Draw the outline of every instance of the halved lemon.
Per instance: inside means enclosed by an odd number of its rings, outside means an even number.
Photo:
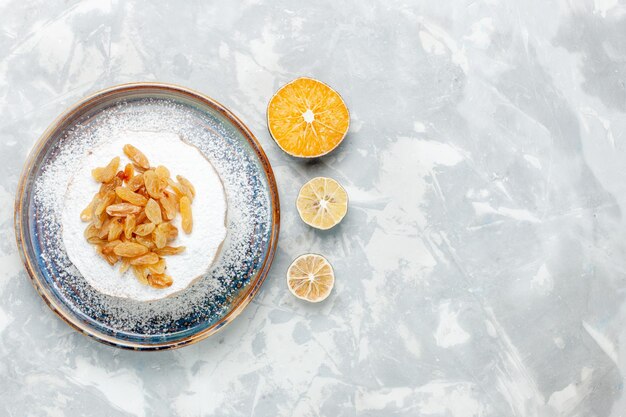
[[[295,259],[288,269],[287,274],[287,282],[290,292],[298,298],[311,302],[320,302],[327,298],[334,286],[334,272],[332,266],[323,256],[315,254],[304,254]]]
[[[301,219],[307,224],[317,229],[326,230],[331,228],[338,224],[343,218],[347,212],[348,202],[348,197],[344,188],[335,179],[324,177],[316,177],[304,184],[300,190],[296,202],[296,206]]]
[[[268,105],[267,114],[269,131],[281,149],[292,156],[307,158],[317,157],[327,154],[337,147],[343,140],[349,128],[349,112],[341,96],[329,86],[315,79],[303,77],[295,80],[280,88],[271,99]]]

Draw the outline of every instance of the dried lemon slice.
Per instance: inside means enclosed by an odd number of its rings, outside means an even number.
[[[322,82],[309,78],[303,77],[290,82],[278,90],[269,102],[267,111],[268,125],[270,133],[281,149],[292,156],[308,158],[322,156],[332,151],[342,142],[349,128],[349,112],[341,96],[334,90]]]
[[[297,209],[302,220],[309,225],[315,228],[324,230],[329,229],[338,224],[343,218],[347,211],[348,199],[346,191],[338,182],[331,178],[323,177],[316,177],[307,182],[300,190],[296,203]]]
[[[287,282],[290,292],[298,298],[311,302],[320,302],[327,298],[331,291],[334,285],[334,272],[332,266],[323,256],[315,254],[304,254],[295,259],[288,269],[287,274]]]

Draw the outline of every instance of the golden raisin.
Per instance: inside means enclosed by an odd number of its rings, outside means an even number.
[[[130,242],[123,242],[114,247],[114,253],[119,256],[128,257],[132,258],[146,254],[148,251],[147,247],[138,243]]]
[[[92,219],[93,213],[93,209],[94,201],[96,200],[96,196],[89,204],[80,214],[81,221],[86,222],[90,221]]]
[[[111,181],[115,177],[119,165],[120,159],[119,157],[114,157],[107,166],[99,168],[92,169],[92,176],[96,181],[104,183]]]
[[[143,196],[134,192],[127,188],[122,187],[118,187],[114,190],[118,197],[134,205],[143,206],[147,204],[147,199]]]
[[[191,233],[193,225],[192,212],[191,207],[191,203],[190,199],[186,196],[181,198],[179,203],[182,220],[182,227],[186,234]]]
[[[133,161],[137,165],[141,168],[145,170],[150,167],[147,157],[140,151],[135,147],[129,144],[127,144],[122,148],[127,157]]]
[[[110,222],[108,233],[108,237],[107,240],[109,241],[113,241],[118,239],[122,233],[124,228],[123,222],[121,218],[118,218]]]
[[[166,268],[166,264],[165,260],[161,258],[157,263],[153,264],[147,266],[151,273],[159,274],[163,274],[164,273]]]
[[[114,253],[116,247],[122,243],[120,240],[115,240],[105,243],[102,247],[102,253],[105,254],[110,254]]]
[[[132,214],[130,214],[125,218],[124,227],[124,234],[126,238],[126,239],[130,239],[135,228],[136,222],[136,216]]]
[[[162,224],[158,225],[158,229],[161,230],[166,237],[168,241],[173,240],[178,236],[178,230],[175,226],[170,223],[160,223]]]
[[[147,269],[140,266],[132,266],[131,268],[135,276],[142,284],[147,285],[148,285],[148,280],[149,272]]]
[[[155,249],[156,247],[155,243],[149,238],[147,237],[140,236],[136,236],[135,238],[136,242],[137,242],[145,246],[151,250]]]
[[[92,237],[87,238],[88,243],[96,245],[103,245],[107,243],[107,241],[99,238],[100,237],[94,236],[90,236]]]
[[[109,226],[110,228],[111,219],[107,218],[103,223],[101,227],[99,228],[98,235],[99,238],[104,239],[108,236]]]
[[[136,214],[141,211],[141,207],[133,205],[129,203],[120,203],[118,204],[111,205],[106,208],[106,213],[112,216],[118,216],[122,217],[131,214]]]
[[[124,258],[120,266],[120,273],[125,273],[130,267],[130,260],[126,258]]]
[[[154,252],[158,254],[160,256],[167,256],[176,255],[185,251],[186,247],[184,246],[173,247],[169,246],[162,247],[164,248],[154,250]]]
[[[145,213],[145,211],[143,211],[137,215],[136,223],[137,225],[142,224],[146,222],[149,222]]]
[[[195,198],[195,188],[188,179],[180,175],[177,175],[176,178],[180,184],[184,186],[188,192],[187,194],[191,201],[193,198]]]
[[[170,178],[170,174],[169,170],[165,167],[161,165],[160,165],[155,168],[155,172],[160,179],[167,181],[168,178]]]
[[[143,174],[139,173],[139,174],[133,177],[129,180],[127,184],[128,188],[132,191],[136,191],[143,186],[144,186],[144,179]]]
[[[90,224],[85,230],[84,233],[84,237],[87,239],[91,238],[89,237],[94,237],[98,236],[98,230],[95,226],[94,224]]]
[[[159,227],[155,230],[154,231],[153,236],[153,240],[157,248],[162,249],[160,248],[166,247],[165,246],[167,242],[167,236],[165,232]]]
[[[171,179],[168,179],[168,184],[170,188],[174,191],[176,195],[180,198],[183,196],[187,195],[187,190],[185,190],[183,185],[177,183]]]
[[[162,195],[161,190],[161,185],[160,180],[156,173],[152,170],[144,172],[144,181],[146,190],[151,197],[155,199],[159,199]]]
[[[119,260],[119,258],[117,255],[113,254],[102,254],[102,255],[107,262],[112,266],[116,264]]]
[[[115,188],[122,185],[122,180],[116,176],[115,178],[114,178],[110,181],[101,185],[97,196],[101,197],[105,195],[109,192],[115,190]]]
[[[93,223],[97,228],[101,228],[103,224],[106,220],[108,217],[106,212],[104,212],[97,216],[94,213],[93,219]]]
[[[129,164],[126,165],[124,171],[124,176],[123,180],[127,183],[134,177],[134,170],[133,165],[129,163]]]
[[[171,276],[163,274],[150,274],[147,278],[149,285],[155,288],[166,288],[172,285],[173,281]]]
[[[176,217],[178,200],[174,194],[164,190],[163,195],[159,200],[160,205],[163,207],[163,211],[167,220],[172,220]]]
[[[131,265],[151,265],[155,264],[160,261],[158,260],[160,259],[158,255],[152,252],[150,252],[146,254],[135,258],[130,261]]]
[[[107,207],[114,203],[116,195],[114,191],[109,191],[99,202],[98,206],[95,209],[94,214],[97,216],[101,215]]]
[[[161,209],[159,205],[155,200],[151,198],[148,201],[145,207],[145,212],[147,217],[151,222],[155,224],[159,224],[162,222],[162,218]]]
[[[93,223],[86,228],[84,232],[84,236],[87,240],[89,243],[96,244],[103,244],[107,242],[99,237],[100,231],[98,228],[97,229]]]
[[[135,234],[141,236],[146,236],[152,233],[154,230],[156,226],[154,223],[145,223],[147,224],[142,224],[136,227],[134,231]]]

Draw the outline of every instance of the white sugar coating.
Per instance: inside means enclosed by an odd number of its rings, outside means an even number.
[[[142,301],[153,301],[169,296],[184,289],[207,271],[213,262],[226,235],[225,217],[226,201],[223,186],[217,173],[208,160],[194,147],[182,141],[177,134],[166,132],[125,131],[85,153],[77,172],[70,179],[64,201],[62,216],[63,239],[68,257],[94,289],[108,295]],[[131,144],[143,152],[152,166],[162,165],[169,169],[171,176],[182,175],[194,185],[197,192],[192,204],[193,218],[193,232],[188,235],[182,231],[180,214],[172,222],[179,230],[179,235],[170,245],[187,247],[183,253],[166,257],[167,268],[166,273],[174,278],[171,287],[160,289],[141,284],[130,270],[123,274],[119,273],[119,264],[112,266],[96,253],[94,246],[88,243],[82,234],[87,224],[80,220],[80,213],[89,203],[101,185],[91,178],[91,169],[107,164],[113,157],[120,156],[120,170],[130,161],[122,151],[124,144]]]

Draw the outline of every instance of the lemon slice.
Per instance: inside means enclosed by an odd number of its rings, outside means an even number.
[[[292,156],[307,158],[317,157],[328,154],[342,142],[349,128],[349,112],[341,96],[329,86],[317,80],[305,77],[301,77],[280,88],[269,102],[267,112],[268,127],[272,136],[281,149]]]
[[[332,266],[323,256],[315,254],[304,254],[295,259],[288,269],[287,274],[287,282],[290,292],[298,298],[311,302],[320,302],[327,298],[331,291],[334,285],[334,272]]]
[[[348,197],[346,191],[338,182],[331,178],[323,177],[316,177],[307,182],[300,190],[297,199],[296,204],[298,212],[302,220],[307,224],[317,229],[326,230],[331,228],[338,224],[343,218],[347,212]]]

